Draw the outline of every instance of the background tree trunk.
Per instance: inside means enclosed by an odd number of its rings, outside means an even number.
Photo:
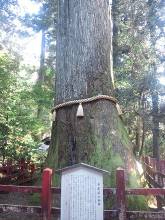
[[[62,1],[58,0],[58,21],[57,44],[57,63],[56,86],[56,104],[77,99],[91,97],[98,94],[113,95],[112,58],[111,60],[112,48],[112,44],[111,7],[108,0],[66,0]],[[52,131],[52,140],[48,155],[47,162],[51,167],[62,167],[81,162],[85,162],[94,165],[98,167],[102,167],[113,172],[117,166],[122,166],[130,173],[135,170],[135,165],[131,145],[121,119],[118,114],[116,107],[113,102],[102,100],[83,104],[84,112],[84,118],[76,118],[77,105],[62,108],[57,111],[57,116],[56,120],[53,124]]]
[[[41,46],[40,63],[39,71],[38,72],[38,76],[37,83],[39,87],[43,87],[42,86],[44,82],[44,78],[45,64],[45,60],[46,44],[46,36],[45,31],[46,30],[42,29],[42,33]],[[42,104],[42,100],[39,100],[38,102],[37,117],[37,118],[41,118],[42,116],[43,107]]]
[[[41,45],[41,49],[40,62],[40,66],[38,76],[38,81],[43,82],[44,82],[44,73],[45,59],[46,45],[46,34],[44,29],[42,29],[42,34]]]
[[[157,159],[158,160],[160,159],[160,155],[159,142],[159,120],[158,116],[159,112],[159,108],[158,93],[156,92],[152,94],[152,110],[153,126],[152,130],[153,138],[153,157]]]
[[[152,116],[153,126],[152,130],[153,140],[153,157],[155,157],[158,161],[160,158],[159,139],[159,120],[158,116],[159,112],[159,105],[158,88],[157,69],[156,63],[155,60],[154,60],[150,68],[151,68],[151,77],[150,75],[151,81],[150,86],[152,101]],[[157,33],[156,26],[157,12],[156,7],[158,7],[158,2],[154,0],[148,0],[149,13],[148,16],[148,25],[150,33],[150,40],[153,52],[155,53],[155,58],[157,57],[156,50],[157,37],[156,31]]]

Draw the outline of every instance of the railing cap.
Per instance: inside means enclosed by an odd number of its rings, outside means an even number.
[[[120,170],[124,171],[124,168],[120,167],[119,168],[118,166],[117,171]]]
[[[53,170],[49,168],[46,168],[42,171],[45,172],[49,172],[51,175],[53,172]]]

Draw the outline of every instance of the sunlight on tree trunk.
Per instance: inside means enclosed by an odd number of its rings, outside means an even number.
[[[81,1],[74,0],[72,1],[59,1],[59,11],[57,39],[57,63],[56,86],[56,104],[62,103],[71,100],[86,98],[101,94],[113,96],[112,57],[112,42],[111,7],[108,0],[87,0]],[[135,163],[132,151],[132,147],[122,121],[118,113],[114,103],[106,100],[99,100],[83,104],[84,112],[84,117],[80,118],[76,118],[77,105],[73,105],[68,107],[64,107],[57,110],[57,116],[52,128],[52,142],[48,154],[47,163],[52,167],[58,168],[74,164],[75,163],[84,162],[114,172],[118,166],[123,166],[128,174],[136,174],[135,167]]]

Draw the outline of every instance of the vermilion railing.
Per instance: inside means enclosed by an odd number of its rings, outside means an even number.
[[[145,177],[151,187],[159,187],[161,188],[165,186],[165,160],[159,160],[159,161],[154,158],[149,157],[145,157],[142,159],[144,171]]]
[[[148,157],[144,157],[142,158],[144,173],[145,179],[147,180],[148,184],[151,188],[164,188],[165,186],[165,160],[157,160],[154,158]],[[159,195],[159,196],[156,197],[157,201],[157,206],[160,208],[165,205],[165,197],[163,197]]]
[[[150,195],[158,196],[159,195],[165,196],[165,189],[161,188],[153,188],[149,189],[145,188],[126,188],[125,181],[124,170],[120,168],[116,172],[116,188],[104,188],[103,192],[106,197],[111,197],[112,195],[116,197],[116,202],[115,209],[104,210],[104,220],[117,219],[121,220],[132,219],[148,219],[146,220],[153,219],[165,219],[165,212],[163,211],[156,212],[136,211],[127,211],[127,196],[132,195],[134,196],[141,195],[147,196]],[[60,216],[60,208],[52,207],[52,194],[61,194],[61,189],[56,187],[52,187],[51,183],[52,177],[52,173],[53,173],[51,169],[48,168],[43,171],[42,180],[42,186],[39,187],[35,186],[22,186],[4,185],[0,185],[0,191],[11,192],[34,193],[39,193],[41,196],[41,206],[23,206],[4,204],[0,204],[0,208],[2,212],[9,211],[27,213],[32,213],[41,217],[42,220],[51,220],[51,216]]]

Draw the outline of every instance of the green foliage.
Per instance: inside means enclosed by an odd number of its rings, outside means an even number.
[[[142,210],[146,211],[150,209],[149,208],[147,205],[148,201],[148,198],[144,196],[127,196],[127,206],[129,210],[137,211]]]
[[[0,112],[0,152],[4,160],[7,157],[11,157],[15,159],[18,159],[22,157],[33,157],[37,153],[38,143],[41,137],[50,127],[50,120],[49,113],[52,103],[52,91],[48,83],[39,88],[35,85],[31,85],[23,80],[20,76],[19,69],[19,64],[16,58],[12,58],[9,54],[1,53],[0,56],[0,87],[1,91],[0,100],[1,107]],[[37,117],[37,112],[38,100],[42,101],[42,105],[44,108],[45,120],[39,119]],[[49,73],[48,78],[52,75]]]
[[[162,28],[165,24],[162,14],[165,5],[162,1],[148,0],[150,1],[128,0],[124,2],[121,0],[113,0],[113,20],[114,24],[113,45],[114,73],[116,77],[116,96],[122,106],[124,114],[123,117],[126,125],[127,125],[130,137],[135,147],[135,154],[147,153],[152,155],[152,136],[153,118],[152,114],[153,108],[151,100],[153,92],[157,92],[159,95],[164,90],[159,83],[158,78],[160,74],[157,70],[157,67],[164,65],[164,56],[161,51],[161,48],[156,46],[163,37],[164,40],[164,32]],[[163,148],[162,139],[162,132],[160,132],[160,143]]]
[[[36,14],[26,14],[24,18],[18,14],[20,10],[17,0],[8,0],[6,1],[1,1],[0,6],[0,11],[1,15],[0,22],[0,50],[5,49],[6,53],[2,52],[0,55],[0,90],[1,88],[0,101],[1,106],[0,115],[1,122],[0,125],[0,151],[2,158],[11,157],[17,159],[21,157],[32,157],[36,159],[39,158],[43,159],[46,155],[41,152],[38,152],[38,145],[44,134],[48,135],[50,134],[51,120],[51,115],[50,111],[53,105],[54,89],[54,82],[55,44],[55,31],[54,27],[56,12],[56,1],[35,1],[41,3],[40,11]],[[46,58],[42,62],[39,70],[34,69],[33,67],[24,65],[20,56],[20,46],[18,41],[18,36],[24,38],[25,38],[44,29],[46,40]],[[42,70],[44,81],[37,80],[35,84],[29,80],[36,71],[40,74]],[[21,29],[19,26],[21,21],[22,23]]]
[[[13,21],[16,17],[17,0],[1,0],[0,3],[0,46],[4,46],[2,45],[1,44],[1,38],[5,41],[9,40],[7,39],[5,39],[4,35],[5,36],[9,33],[13,33],[13,31],[16,25],[13,22]]]

